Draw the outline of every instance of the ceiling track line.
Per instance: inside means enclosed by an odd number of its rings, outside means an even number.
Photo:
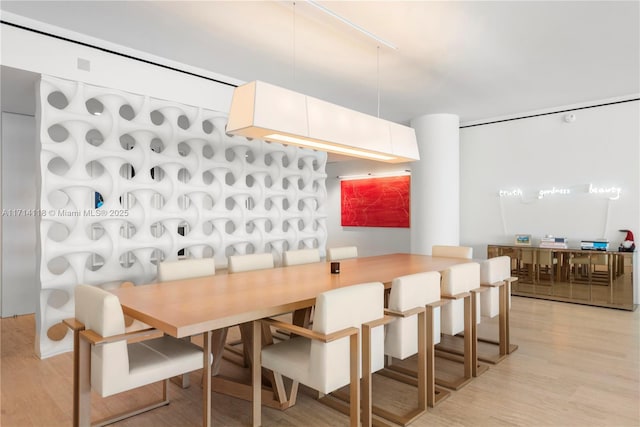
[[[148,60],[131,55],[109,49],[98,46],[88,43],[61,36],[10,22],[0,18],[0,23],[6,25],[50,37],[60,40],[95,49],[107,53],[112,54],[129,59],[156,66],[173,71],[199,78],[233,87],[237,87],[238,85],[199,74],[153,61]]]
[[[630,99],[604,103],[588,106],[578,107],[567,109],[543,113],[527,115],[523,116],[486,122],[460,126],[459,128],[461,129],[487,125],[518,120],[537,117],[550,115],[568,112],[600,107],[619,104],[625,103],[629,102],[640,101],[640,98],[634,98]]]

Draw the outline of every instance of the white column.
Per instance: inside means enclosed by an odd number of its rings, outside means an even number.
[[[416,131],[421,160],[412,163],[411,202],[411,252],[419,254],[431,254],[432,245],[458,245],[460,235],[459,176],[459,116],[451,114],[428,114],[413,119],[410,124]]]

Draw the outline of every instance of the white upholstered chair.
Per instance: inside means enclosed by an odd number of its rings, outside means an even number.
[[[73,327],[77,343],[88,342],[91,348],[90,379],[90,388],[105,397],[163,380],[163,399],[145,407],[101,421],[97,425],[105,425],[168,404],[168,378],[203,368],[203,355],[200,348],[190,343],[167,336],[158,337],[157,331],[151,330],[139,331],[125,334],[124,318],[120,302],[116,296],[95,286],[80,285],[75,288],[75,320],[69,321],[68,325]],[[77,402],[84,398],[90,406],[90,396],[86,395],[89,391],[76,390],[73,397],[79,400],[74,402],[74,420],[84,421]],[[155,337],[144,341],[128,344],[126,339],[143,338],[150,336]],[[78,375],[80,369],[78,365],[74,374]],[[90,418],[90,407],[86,415]]]
[[[432,248],[432,256],[453,258],[468,259],[472,259],[473,253],[473,247],[460,246],[434,245]],[[480,303],[479,299],[476,299],[476,306],[475,310],[476,316],[476,322],[480,323],[481,319],[480,312]]]
[[[327,261],[337,261],[345,259],[355,258],[359,257],[358,256],[357,246],[347,246],[343,247],[328,248],[327,252]]]
[[[499,315],[499,337],[498,341],[478,338],[481,341],[488,342],[499,345],[499,352],[497,356],[493,355],[478,354],[479,360],[491,363],[496,363],[500,361],[507,355],[518,347],[509,343],[509,329],[510,291],[511,282],[517,279],[511,276],[511,259],[507,256],[501,256],[499,257],[491,258],[480,263],[480,278],[481,286],[487,288],[487,291],[480,294],[481,308],[481,312],[482,316],[492,318]]]
[[[283,258],[283,266],[292,266],[320,262],[320,253],[318,249],[302,249],[300,250],[285,251]],[[296,310],[293,314],[293,323],[307,327],[312,321],[313,314],[312,313],[312,307],[304,309]]]
[[[262,253],[258,254],[236,255],[228,257],[228,267],[229,273],[236,273],[240,272],[274,268],[274,259],[272,253]]]
[[[461,379],[451,382],[436,379],[437,383],[449,388],[458,389],[467,383],[475,373],[477,366],[476,354],[477,348],[475,337],[475,309],[477,305],[474,300],[472,291],[480,288],[480,264],[472,262],[452,266],[442,272],[441,291],[442,298],[450,299],[450,302],[441,308],[441,330],[443,334],[454,336],[460,333],[464,333],[464,372]]]
[[[189,259],[174,261],[169,261],[161,262],[158,266],[158,281],[162,282],[169,281],[207,276],[211,276],[215,274],[215,262],[213,258],[203,258],[199,259]]]
[[[167,261],[159,263],[158,268],[158,281],[162,282],[209,276],[215,275],[215,260],[212,258],[202,258],[198,259],[188,259],[173,261]],[[227,329],[214,331],[212,337],[213,346],[211,351],[215,354],[215,350],[219,348],[217,341],[226,339]],[[215,357],[212,369],[212,375],[217,375],[220,368],[221,357]],[[189,375],[183,375],[181,385],[184,389],[189,386]],[[189,337],[184,339],[189,341]]]
[[[388,308],[385,313],[397,319],[386,326],[385,347],[385,355],[402,360],[418,353],[418,368],[417,372],[418,392],[418,408],[401,416],[395,416],[390,420],[398,424],[405,425],[409,423],[426,410],[426,405],[434,407],[436,398],[434,375],[434,344],[440,341],[440,272],[425,272],[399,277],[393,280],[388,302]],[[390,362],[387,370],[383,371],[384,375],[403,381],[401,374],[414,375],[406,370],[396,367]],[[374,415],[378,409],[374,406]],[[379,414],[383,417],[386,411]]]
[[[382,327],[377,327],[375,322],[384,318],[383,303],[384,286],[380,283],[375,282],[339,288],[317,295],[315,319],[311,330],[271,319],[263,322],[296,333],[297,337],[262,348],[262,366],[293,380],[290,400],[295,399],[299,382],[323,393],[328,394],[350,383],[350,417],[352,426],[359,425],[360,412],[359,383],[359,364],[360,328],[364,334],[370,333],[370,348],[363,347],[362,377],[364,381],[363,388],[363,425],[370,423],[370,374],[382,368],[384,363],[384,332]]]
[[[473,247],[458,246],[436,245],[432,245],[432,256],[453,258],[472,259],[473,253]]]
[[[251,254],[228,256],[228,270],[230,274],[244,272],[274,268],[275,264],[273,254],[271,253],[261,253],[257,254]],[[250,365],[252,334],[252,324],[249,322],[238,325],[240,330],[241,340],[229,342],[224,348],[230,352],[242,357],[242,365],[246,367]],[[234,347],[241,343],[244,345],[242,351]],[[265,334],[268,330],[265,327]]]
[[[305,264],[320,262],[320,253],[318,249],[302,249],[298,250],[284,251],[283,264],[285,266],[289,266]]]

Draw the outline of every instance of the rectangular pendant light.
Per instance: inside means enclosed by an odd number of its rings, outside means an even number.
[[[230,134],[300,146],[317,150],[392,163],[408,162],[419,160],[415,131],[411,128],[352,110],[283,88],[259,81],[255,81],[236,88],[233,97],[226,131]]]

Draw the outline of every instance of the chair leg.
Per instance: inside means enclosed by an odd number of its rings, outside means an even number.
[[[171,380],[173,383],[184,389],[186,389],[190,387],[190,376],[188,372],[180,376],[174,377]],[[191,342],[191,337],[186,337],[182,339],[187,342]]]
[[[425,311],[418,313],[418,351],[417,380],[418,402],[417,407],[402,414],[393,413],[377,406],[373,405],[371,409],[372,413],[396,424],[406,426],[425,413],[427,406],[427,390],[431,391],[434,387],[429,387],[428,382],[429,377],[427,373],[428,369],[432,369],[432,366],[428,366],[427,358],[428,328],[431,328],[431,340],[433,333],[433,327]],[[382,374],[391,378],[400,379],[397,376],[385,374],[384,369]],[[365,406],[363,414],[368,414]],[[368,392],[365,388],[363,395]],[[366,334],[363,329],[363,336]],[[363,349],[364,347],[364,340],[363,338]],[[363,418],[363,426],[365,422]]]
[[[167,379],[162,381],[163,386],[162,399],[148,405],[129,411],[118,414],[105,419],[103,419],[91,424],[94,427],[99,427],[115,423],[117,422],[149,411],[169,404],[168,395],[168,387],[169,379]]]
[[[361,334],[357,333],[350,336],[350,421],[351,427],[358,427],[360,424],[360,384],[358,372],[360,353],[358,343]]]

